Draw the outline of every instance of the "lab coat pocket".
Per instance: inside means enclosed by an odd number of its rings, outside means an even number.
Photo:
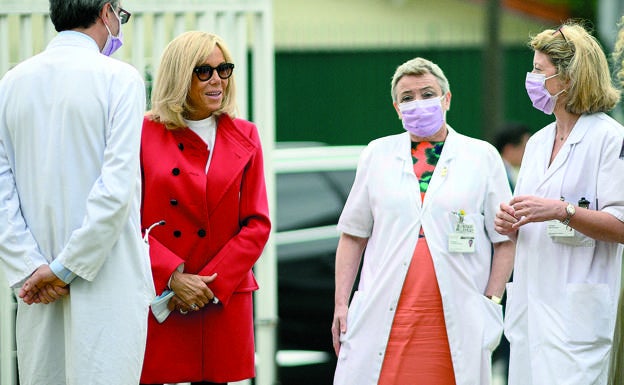
[[[594,344],[606,343],[611,340],[612,332],[610,317],[611,301],[609,290],[607,284],[568,284],[564,304],[564,314],[569,342],[579,344],[585,344],[589,343]]]
[[[502,306],[493,302],[485,296],[481,296],[484,304],[483,309],[484,328],[483,333],[483,348],[488,350],[491,352],[497,347],[501,340],[503,329],[503,319]]]
[[[595,240],[585,235],[578,231],[574,230],[573,236],[552,236],[551,238],[553,242],[570,246],[575,247],[595,247]]]
[[[504,317],[504,333],[508,341],[512,343],[519,341],[525,338],[522,331],[526,329],[526,317],[524,317],[526,306],[526,302],[521,300],[518,296],[519,293],[515,293],[515,284],[512,282],[506,284],[506,296],[507,294],[506,307]]]

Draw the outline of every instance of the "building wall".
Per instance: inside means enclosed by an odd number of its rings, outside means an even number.
[[[472,0],[273,0],[274,8],[275,40],[277,50],[398,48],[415,47],[435,48],[452,46],[481,45],[485,39],[486,34],[485,27],[486,12],[485,1]],[[551,22],[530,18],[506,8],[501,14],[501,41],[505,44],[517,44],[526,41],[529,34],[538,32]]]

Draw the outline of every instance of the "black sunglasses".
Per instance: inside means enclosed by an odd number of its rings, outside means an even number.
[[[120,7],[118,13],[118,14],[121,24],[124,24],[128,22],[130,18],[131,15],[132,14]]]
[[[207,81],[211,78],[215,69],[220,79],[228,79],[232,75],[234,67],[234,63],[222,63],[217,66],[213,67],[209,65],[201,65],[194,68],[193,71],[196,75],[200,81]]]

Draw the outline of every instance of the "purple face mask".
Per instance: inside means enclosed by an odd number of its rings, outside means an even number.
[[[441,98],[431,98],[433,99],[418,100],[402,103],[398,106],[402,116],[402,122],[404,129],[418,137],[428,137],[433,135],[439,131],[444,122],[444,115],[441,103]]]
[[[553,113],[558,96],[566,90],[563,90],[552,96],[545,87],[545,81],[560,74],[556,74],[546,78],[545,75],[528,72],[525,81],[525,87],[534,107],[539,110],[549,115]]]
[[[108,31],[108,36],[105,45],[102,50],[101,53],[107,56],[111,55],[122,46],[123,42],[123,35],[121,27],[121,20],[113,10],[113,12],[117,18],[119,22],[119,32],[118,36],[113,36],[108,26],[105,23],[105,26]]]

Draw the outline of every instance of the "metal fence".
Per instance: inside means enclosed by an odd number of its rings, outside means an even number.
[[[269,155],[273,148],[275,126],[274,89],[273,8],[270,0],[125,0],[122,5],[132,13],[132,19],[124,29],[124,46],[114,56],[135,66],[149,81],[158,68],[161,53],[170,40],[186,30],[202,30],[217,33],[223,37],[231,50],[237,70],[238,96],[239,116],[253,120],[259,128],[265,152]],[[56,33],[50,20],[48,0],[0,0],[0,77],[21,61],[43,50]],[[256,385],[272,385],[275,380],[275,368],[273,363],[275,359],[276,292],[275,249],[271,239],[255,271],[263,290],[255,299],[261,304],[256,306],[256,336],[258,361],[266,364],[257,370]],[[13,295],[4,278],[0,275],[0,385],[17,385],[17,377],[14,327],[16,306]],[[271,156],[265,158],[267,187],[270,203],[273,207],[275,186]]]

